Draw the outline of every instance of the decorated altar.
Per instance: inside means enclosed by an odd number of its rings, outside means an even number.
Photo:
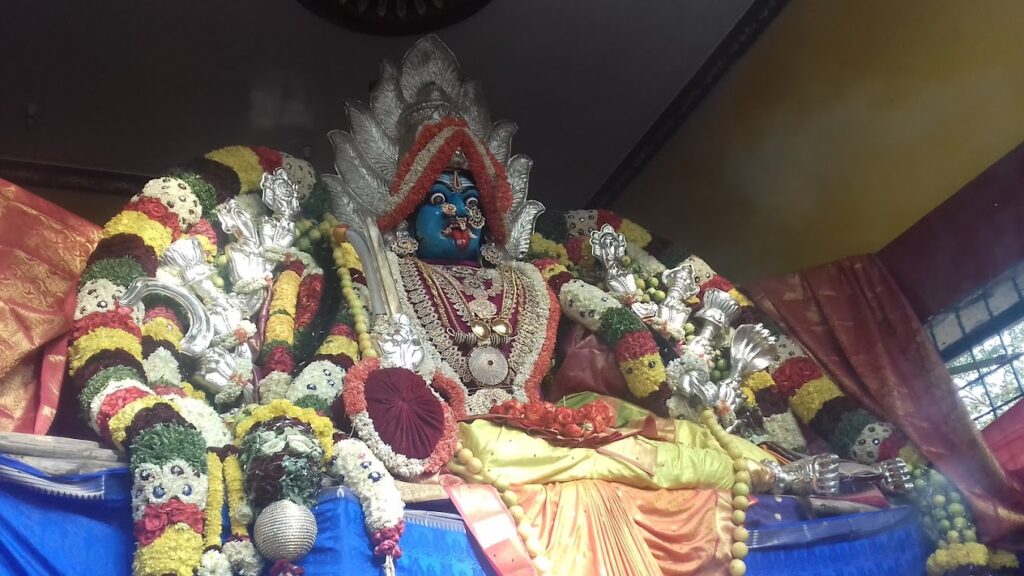
[[[350,131],[331,131],[336,173],[320,176],[310,163],[269,148],[236,146],[215,150],[154,178],[105,226],[78,282],[64,392],[77,400],[70,416],[86,422],[98,440],[4,438],[1,466],[6,570],[15,573],[129,573],[140,575],[459,574],[795,574],[800,573],[903,574],[1014,570],[1015,557],[982,545],[959,491],[926,463],[894,423],[882,422],[845,394],[800,345],[755,308],[743,292],[697,257],[681,253],[628,219],[600,209],[555,213],[527,197],[532,160],[511,150],[516,124],[492,120],[479,84],[464,78],[455,57],[435,36],[417,42],[398,66],[385,62],[367,103],[349,102]],[[52,541],[33,529],[54,525]]]

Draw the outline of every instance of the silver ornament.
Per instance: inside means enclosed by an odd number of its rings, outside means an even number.
[[[280,500],[270,504],[259,513],[254,528],[254,543],[261,554],[270,561],[285,560],[293,562],[305,556],[313,547],[317,534],[317,526],[315,518],[310,510],[289,500]]]

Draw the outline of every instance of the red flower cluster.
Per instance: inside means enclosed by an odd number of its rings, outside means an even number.
[[[403,553],[398,542],[404,531],[404,520],[399,520],[398,525],[378,530],[370,535],[374,546],[374,555],[381,557],[391,556],[395,560],[399,559]]]
[[[822,371],[816,363],[808,358],[802,357],[795,357],[785,360],[772,375],[774,381],[780,393],[787,397],[794,395],[803,385],[812,380],[822,377]]]
[[[302,280],[299,287],[297,310],[294,322],[295,330],[301,330],[307,327],[311,322],[318,310],[323,288],[323,274],[311,274]]]
[[[615,413],[605,401],[598,400],[576,409],[555,405],[549,402],[532,401],[524,404],[513,399],[491,407],[489,414],[503,416],[519,422],[529,428],[540,428],[554,431],[563,436],[570,438],[582,438],[607,431],[615,423]]]
[[[159,537],[168,526],[179,523],[184,523],[190,526],[195,532],[202,533],[204,525],[203,512],[197,505],[184,503],[175,497],[162,504],[146,504],[142,518],[134,523],[134,533],[137,541],[143,546],[149,545]]]
[[[734,289],[735,287],[732,283],[723,277],[717,274],[702,284],[700,286],[698,297],[702,300],[707,291],[712,288],[716,288],[724,292],[728,292]]]
[[[275,346],[268,354],[264,363],[264,368],[267,372],[274,371],[278,371],[287,374],[291,374],[294,369],[294,361],[289,350],[284,346]]]

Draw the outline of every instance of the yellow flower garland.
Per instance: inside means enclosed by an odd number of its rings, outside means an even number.
[[[102,238],[108,238],[117,234],[131,234],[139,236],[147,246],[151,247],[157,255],[162,254],[171,243],[173,239],[171,230],[160,223],[139,212],[131,211],[125,211],[116,215],[106,224],[102,233]]]
[[[621,223],[618,228],[618,232],[622,234],[628,243],[632,244],[638,247],[643,248],[649,244],[653,239],[651,234],[644,228],[631,220],[623,218]]]
[[[333,454],[333,436],[334,428],[331,420],[318,414],[313,409],[297,407],[288,400],[278,399],[254,409],[252,413],[238,424],[235,435],[236,440],[240,442],[253,426],[265,421],[280,417],[294,418],[302,421],[311,427],[324,452],[324,462],[329,461]]]
[[[357,342],[343,335],[331,335],[326,338],[317,351],[318,354],[330,355],[345,354],[354,360],[358,358],[358,346]]]
[[[270,313],[283,313],[294,316],[296,310],[299,287],[301,279],[297,273],[292,270],[285,270],[279,276],[274,285],[270,308]]]
[[[229,167],[237,173],[241,186],[241,193],[249,193],[261,190],[261,181],[264,171],[255,152],[246,146],[231,146],[216,150],[205,155],[205,158],[216,161]]]
[[[208,491],[206,505],[204,512],[204,546],[207,548],[220,546],[223,526],[222,512],[224,503],[224,470],[221,460],[215,452],[209,451],[207,455],[208,481]]]
[[[648,354],[637,358],[620,362],[619,367],[631,392],[640,398],[644,398],[659,389],[661,383],[667,381],[666,369],[658,354]],[[654,369],[649,368],[650,363],[654,363]]]
[[[180,342],[183,337],[181,330],[172,322],[165,318],[156,317],[145,321],[142,327],[142,335],[157,340],[169,341],[177,350],[180,346]]]
[[[137,360],[141,362],[142,358],[142,350],[140,340],[130,333],[121,329],[108,327],[98,327],[75,341],[70,347],[68,352],[69,364],[69,374],[73,376],[91,357],[99,352],[118,349],[129,353]]]
[[[175,407],[160,396],[155,395],[151,395],[140,398],[129,403],[120,410],[109,421],[108,426],[111,438],[118,450],[123,450],[122,446],[127,434],[127,429],[139,411],[157,404],[166,404],[177,410]]]
[[[825,402],[844,395],[830,378],[824,376],[805,383],[793,396],[790,401],[790,406],[794,414],[804,423],[810,422]]]
[[[203,549],[203,538],[185,523],[178,523],[168,527],[155,541],[149,545],[138,549],[136,553],[132,572],[136,576],[162,576],[166,574],[173,574],[177,576],[193,576],[193,567],[200,565]]]
[[[752,391],[755,392],[772,387],[774,382],[769,374],[765,371],[759,371],[751,374],[743,380],[743,385]]]
[[[224,459],[223,470],[227,492],[231,533],[233,536],[245,538],[249,536],[246,523],[240,522],[237,511],[245,504],[244,475],[237,455],[231,454]]]
[[[989,551],[985,545],[977,543],[957,543],[935,551],[927,560],[927,571],[929,576],[938,576],[957,567],[973,564],[979,566],[987,566],[989,559]]]
[[[749,307],[753,305],[751,301],[743,294],[737,289],[733,288],[734,289],[728,291],[729,296],[733,298],[741,307]]]
[[[293,318],[285,314],[278,313],[270,316],[265,327],[265,336],[266,342],[283,342],[291,346],[294,342],[294,322]]]
[[[557,260],[562,266],[567,266],[569,262],[569,258],[566,248],[562,245],[547,238],[540,234],[535,232],[531,237],[531,242],[530,247],[532,251]]]

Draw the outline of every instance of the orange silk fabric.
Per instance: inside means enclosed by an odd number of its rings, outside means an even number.
[[[56,412],[66,360],[66,333],[70,330],[77,280],[100,234],[98,227],[0,178],[0,431],[10,431],[45,434]]]
[[[709,489],[693,490],[646,490],[599,480],[578,480],[553,484],[517,486],[513,488],[553,566],[552,574],[567,575],[640,576],[699,576],[728,574],[731,511],[727,493]]]

